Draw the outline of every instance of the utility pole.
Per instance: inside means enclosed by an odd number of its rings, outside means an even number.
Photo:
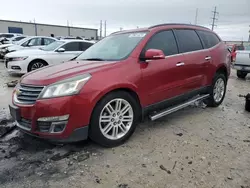
[[[198,15],[198,8],[196,8],[195,21],[195,25],[197,25]]]
[[[104,37],[106,37],[106,19],[104,22]]]
[[[70,36],[70,27],[68,19],[67,21],[68,32],[68,36]]]
[[[35,19],[34,20],[35,31],[35,35],[36,37],[38,33],[37,32],[37,25]]]
[[[100,39],[102,39],[102,20],[100,20]]]
[[[249,30],[249,35],[248,42],[250,42],[250,29]],[[249,27],[250,28],[250,24]]]
[[[214,30],[214,27],[218,25],[215,25],[215,21],[219,19],[216,18],[219,13],[218,11],[217,13],[217,9],[216,5],[213,12],[212,10],[213,16],[211,19],[212,19],[212,25],[211,23],[212,27],[212,30]]]

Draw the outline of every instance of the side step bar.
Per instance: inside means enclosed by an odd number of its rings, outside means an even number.
[[[207,94],[204,94],[206,95],[202,95],[188,101],[179,105],[172,107],[168,108],[165,110],[159,112],[159,113],[152,115],[149,116],[152,121],[153,121],[160,118],[170,114],[186,107],[197,101],[206,99],[207,98],[211,95]]]

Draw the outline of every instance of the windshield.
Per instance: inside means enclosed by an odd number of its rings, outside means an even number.
[[[106,61],[119,60],[126,58],[133,50],[142,39],[146,36],[147,32],[135,32],[131,33],[128,33],[112,35],[105,38],[101,40],[100,41],[89,48],[79,56],[75,59],[86,60],[102,60]]]
[[[236,47],[236,51],[241,51],[245,49],[244,46],[245,45],[237,45]]]
[[[56,41],[42,48],[41,49],[41,50],[48,51],[53,51],[66,42],[63,41]]]
[[[12,41],[16,42],[21,40],[27,37],[17,37],[12,40]]]
[[[250,51],[250,45],[245,45],[245,50],[246,50]]]

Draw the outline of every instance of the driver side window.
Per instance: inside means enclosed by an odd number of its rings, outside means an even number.
[[[158,49],[163,51],[166,57],[167,56],[178,54],[178,50],[176,41],[173,33],[172,30],[167,30],[169,31],[162,31],[152,36],[149,40],[144,49],[143,52],[144,53],[149,49]]]
[[[35,38],[31,39],[22,44],[22,46],[27,46],[25,47],[30,46],[40,46],[41,44],[41,38]]]

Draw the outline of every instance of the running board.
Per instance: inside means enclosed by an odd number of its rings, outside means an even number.
[[[206,95],[199,96],[186,102],[176,106],[168,108],[165,110],[159,112],[159,113],[152,115],[149,116],[149,118],[153,121],[160,118],[170,114],[186,107],[197,101],[206,99],[207,98],[211,95],[208,94],[204,94]]]

